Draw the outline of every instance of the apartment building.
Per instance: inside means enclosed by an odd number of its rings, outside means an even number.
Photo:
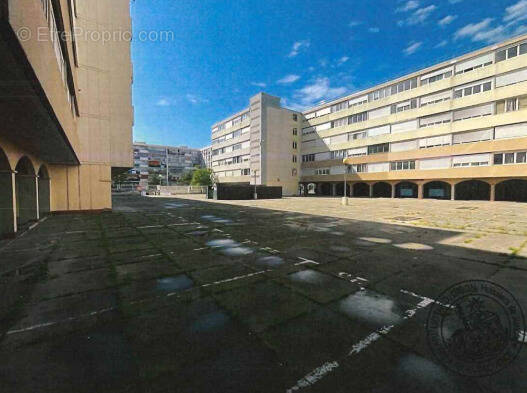
[[[219,183],[243,183],[272,186],[281,186],[285,196],[297,194],[300,175],[300,131],[302,124],[302,114],[282,107],[280,103],[280,98],[263,93],[259,93],[251,98],[247,108],[217,123],[212,126],[212,149],[211,166]]]
[[[210,145],[200,149],[201,153],[202,161],[202,166],[210,169],[212,166],[212,146]]]
[[[0,98],[0,216],[0,236],[14,234],[22,227],[50,212],[69,211],[98,211],[111,208],[111,172],[124,170],[132,166],[132,134],[133,112],[131,101],[132,73],[129,38],[121,33],[131,31],[129,0],[27,0],[22,1],[1,1],[0,8],[0,80],[3,89]],[[112,40],[101,40],[109,34]]]
[[[383,197],[527,201],[527,36],[525,35],[456,58],[307,110],[303,113],[300,135],[301,164],[300,189],[310,194],[327,195],[343,195],[345,178],[347,195],[358,197]],[[285,160],[274,165],[290,166]]]
[[[348,194],[353,196],[501,200],[527,200],[527,167],[526,162],[527,140],[527,36],[522,36],[454,59],[311,109],[305,112],[305,120],[302,130],[302,182],[313,192],[328,195],[342,194],[344,186],[343,178],[346,171],[349,188]]]
[[[186,146],[171,146],[147,144],[144,142],[134,142],[133,147],[133,155],[134,163],[133,167],[129,172],[133,179],[137,180],[140,186],[144,187],[148,185],[149,178],[153,175],[158,177],[159,183],[166,184],[168,177],[168,183],[178,181],[186,172],[191,172],[197,167],[202,167],[202,161],[201,150],[190,148]]]

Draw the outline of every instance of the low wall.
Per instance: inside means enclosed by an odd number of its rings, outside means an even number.
[[[251,185],[241,185],[223,184],[219,183],[214,194],[214,199],[223,200],[246,200],[253,199],[255,188]],[[278,199],[282,198],[282,187],[278,186],[262,186],[256,186],[256,192],[259,199]]]

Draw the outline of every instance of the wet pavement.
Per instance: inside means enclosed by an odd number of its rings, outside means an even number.
[[[427,341],[427,320],[430,304],[446,289],[459,281],[482,279],[497,283],[513,294],[523,310],[527,311],[527,266],[524,225],[527,220],[515,204],[502,204],[488,215],[504,219],[474,231],[476,223],[484,220],[481,202],[439,208],[457,210],[456,228],[433,227],[439,216],[436,202],[410,209],[403,200],[391,221],[364,217],[366,208],[349,206],[336,218],[337,206],[318,206],[315,214],[285,210],[291,200],[232,203],[212,203],[191,199],[114,196],[114,212],[97,215],[63,215],[50,217],[14,241],[0,243],[0,392],[392,392],[527,392],[527,352],[525,348],[506,368],[491,376],[469,377],[452,372],[433,354]],[[380,201],[379,212],[385,212],[390,201]]]

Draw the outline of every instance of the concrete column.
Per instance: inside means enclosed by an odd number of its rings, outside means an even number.
[[[12,179],[12,183],[11,181],[12,187],[12,195],[13,215],[13,223],[14,233],[16,233],[18,229],[17,224],[17,212],[16,191],[16,175],[14,171],[11,173]]]
[[[333,183],[331,185],[331,194],[332,196],[336,196],[336,190],[337,184]]]
[[[491,183],[490,186],[490,201],[495,201],[495,191],[496,185],[495,183]]]
[[[369,197],[372,198],[373,196],[373,184],[368,184],[369,188]]]
[[[422,183],[418,183],[418,199],[423,199],[424,195],[424,187]]]
[[[391,198],[395,198],[396,194],[396,186],[395,184],[391,184]]]
[[[350,190],[349,193],[349,197],[353,197],[353,183],[349,183]]]
[[[37,174],[35,177],[35,181],[36,199],[36,219],[38,220],[40,219],[40,215],[39,198],[39,186],[38,181],[39,183],[39,178]]]
[[[456,186],[453,182],[451,185],[451,199],[452,201],[455,200],[455,190]]]

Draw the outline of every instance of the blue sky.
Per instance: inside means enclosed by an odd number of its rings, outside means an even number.
[[[527,0],[222,0],[135,0],[132,4],[134,35],[132,50],[134,69],[133,99],[135,108],[134,140],[152,143],[201,147],[210,143],[210,126],[215,122],[246,107],[249,97],[261,91],[282,97],[286,106],[300,109],[371,86],[527,31]],[[145,32],[154,34],[150,40],[144,38]],[[171,32],[159,40],[159,32]]]

